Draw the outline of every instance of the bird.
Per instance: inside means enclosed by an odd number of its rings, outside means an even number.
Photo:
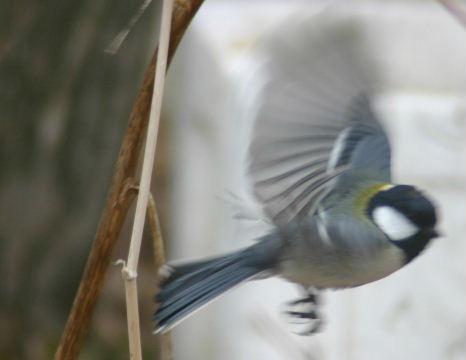
[[[322,20],[290,24],[287,32],[282,28],[263,45],[268,55],[264,65],[267,78],[260,92],[260,103],[255,114],[248,154],[247,172],[253,194],[262,207],[271,230],[248,247],[223,255],[202,260],[168,265],[162,268],[158,294],[154,295],[157,307],[154,317],[156,333],[168,331],[189,315],[230,289],[246,281],[276,276],[296,284],[305,291],[306,297],[289,303],[289,306],[310,305],[308,310],[292,310],[287,313],[297,318],[313,320],[320,319],[312,307],[317,305],[316,292],[321,290],[353,288],[381,279],[402,268],[416,258],[438,234],[436,228],[438,211],[432,200],[415,186],[394,183],[391,172],[391,149],[388,136],[374,110],[375,78],[360,28],[353,19]],[[304,334],[314,333],[319,326],[314,324]]]

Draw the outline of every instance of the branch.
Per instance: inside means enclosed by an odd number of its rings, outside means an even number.
[[[444,7],[461,25],[466,28],[466,11],[463,9],[457,4],[456,4],[450,0],[438,0]]]
[[[82,279],[54,359],[61,359],[72,360],[77,358],[90,323],[93,311],[104,282],[106,271],[110,263],[111,255],[117,240],[130,205],[134,199],[134,192],[130,191],[136,176],[137,164],[142,146],[147,125],[152,95],[157,53],[156,49],[145,74],[144,80],[133,108],[126,131],[123,138],[113,177],[112,183],[100,221],[96,236],[90,251]],[[180,41],[191,20],[203,2],[203,0],[176,0],[173,13],[168,60],[169,64]]]

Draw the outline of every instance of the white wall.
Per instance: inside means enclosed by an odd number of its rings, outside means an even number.
[[[399,272],[381,281],[356,289],[328,293],[323,311],[328,323],[323,333],[312,337],[303,337],[292,335],[278,315],[280,304],[296,296],[295,287],[278,280],[266,280],[249,283],[225,295],[178,326],[174,331],[175,354],[177,359],[268,359],[315,359],[348,360],[421,359],[426,360],[465,359],[465,144],[464,140],[465,108],[465,31],[437,3],[404,0],[366,3],[346,1],[344,10],[336,1],[330,10],[355,12],[372,46],[374,59],[380,67],[385,95],[380,102],[380,111],[392,139],[395,175],[399,182],[415,184],[424,189],[436,200],[440,209],[442,236],[421,257]],[[171,259],[202,257],[230,250],[251,243],[252,231],[233,221],[228,205],[217,197],[225,195],[228,189],[238,192],[244,181],[241,159],[246,146],[246,132],[250,114],[254,104],[254,92],[260,81],[253,72],[260,60],[255,53],[258,40],[282,21],[316,13],[328,2],[308,1],[299,2],[285,1],[207,1],[193,22],[176,56],[168,78],[169,90],[165,109],[174,126],[173,149],[175,156],[175,182]]]

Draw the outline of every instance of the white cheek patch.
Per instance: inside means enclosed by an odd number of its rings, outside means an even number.
[[[419,228],[414,224],[405,216],[394,208],[387,206],[381,206],[376,208],[373,212],[373,217],[374,221],[377,225],[391,240],[398,241],[409,237],[415,234],[419,231]]]

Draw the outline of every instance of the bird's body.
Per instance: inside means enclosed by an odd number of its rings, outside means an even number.
[[[267,65],[272,77],[262,91],[263,104],[256,115],[250,148],[248,173],[252,181],[252,189],[273,226],[273,230],[249,247],[230,254],[203,261],[168,267],[156,298],[159,306],[155,315],[156,331],[167,330],[198,308],[243,281],[272,276],[278,276],[307,288],[343,288],[359,286],[385,277],[399,269],[416,257],[436,234],[434,228],[436,222],[435,209],[428,199],[412,186],[392,184],[390,167],[390,147],[387,135],[373,113],[371,102],[371,90],[362,58],[363,52],[356,46],[354,28],[348,24],[324,26],[325,31],[310,27],[309,48],[313,50],[312,55],[287,39],[273,38],[274,44],[279,50]],[[306,318],[304,313],[295,313]]]
[[[324,224],[319,216],[311,217],[308,222],[289,232],[294,234],[290,240],[292,245],[284,248],[280,261],[280,266],[277,272],[281,277],[306,287],[327,288],[340,288],[353,287],[377,280],[392,273],[404,265],[402,250],[387,243],[385,235],[376,228],[363,220],[352,217],[342,213],[336,215],[331,212],[324,216],[329,220]],[[350,227],[352,236],[350,240],[347,233]],[[286,242],[286,232],[280,240]]]

